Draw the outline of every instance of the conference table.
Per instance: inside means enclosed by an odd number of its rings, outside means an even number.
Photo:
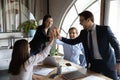
[[[87,76],[84,77],[75,79],[73,80],[113,80],[101,74],[93,72],[94,71],[87,70],[87,69],[75,64],[71,62],[61,58],[62,57],[56,56],[55,57],[56,61],[61,64],[59,65],[62,65],[62,68],[65,68],[63,69],[68,68],[70,67],[71,71],[73,70],[74,71],[76,69]],[[62,76],[62,75],[70,72],[69,70],[68,72],[64,70],[64,71],[60,73],[62,74],[59,74],[51,78],[51,74],[52,75],[56,74],[57,70],[57,67],[53,66],[45,65],[42,63],[37,64],[34,68],[34,71],[39,71],[40,69],[45,68],[49,69],[49,68],[53,70],[46,75],[44,75],[34,74],[33,77],[35,77],[34,80],[65,80]],[[71,65],[66,65],[66,63],[69,63]]]

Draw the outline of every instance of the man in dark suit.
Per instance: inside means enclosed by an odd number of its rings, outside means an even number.
[[[115,80],[119,80],[117,78],[117,70],[119,66],[120,68],[120,47],[119,43],[110,29],[109,26],[104,26],[96,25],[94,22],[94,18],[93,14],[89,11],[85,11],[79,14],[80,19],[80,23],[83,27],[85,29],[81,30],[80,34],[77,38],[73,39],[69,39],[62,37],[60,37],[59,32],[57,36],[60,40],[61,40],[66,43],[71,44],[73,45],[78,43],[81,42],[82,42],[85,50],[85,54],[87,61],[87,68],[88,68],[93,71],[100,73],[102,73],[102,74],[107,76]],[[90,36],[91,33],[92,38],[89,38]],[[90,41],[91,39],[91,43]]]

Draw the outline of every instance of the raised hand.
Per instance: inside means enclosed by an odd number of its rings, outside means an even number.
[[[56,38],[60,39],[60,36],[59,29],[56,27],[53,28],[55,37]]]
[[[52,45],[54,41],[55,35],[54,34],[54,30],[51,30],[50,35],[50,40],[49,38],[50,41],[51,46]]]

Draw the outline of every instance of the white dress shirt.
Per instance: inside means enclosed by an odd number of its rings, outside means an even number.
[[[92,37],[92,43],[94,43],[93,46],[94,58],[97,59],[102,59],[102,58],[99,52],[97,40],[97,36],[96,33],[97,35],[96,31],[96,27],[95,23],[93,28],[92,29],[92,33],[91,31]]]

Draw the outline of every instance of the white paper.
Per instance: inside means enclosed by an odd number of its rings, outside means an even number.
[[[97,76],[91,75],[82,79],[80,80],[105,80],[105,79]]]
[[[75,67],[71,66],[67,67],[62,67],[62,73],[67,72],[69,72],[79,70]]]
[[[40,68],[42,69],[32,72],[35,74],[46,76],[52,71],[55,69],[51,68]]]

